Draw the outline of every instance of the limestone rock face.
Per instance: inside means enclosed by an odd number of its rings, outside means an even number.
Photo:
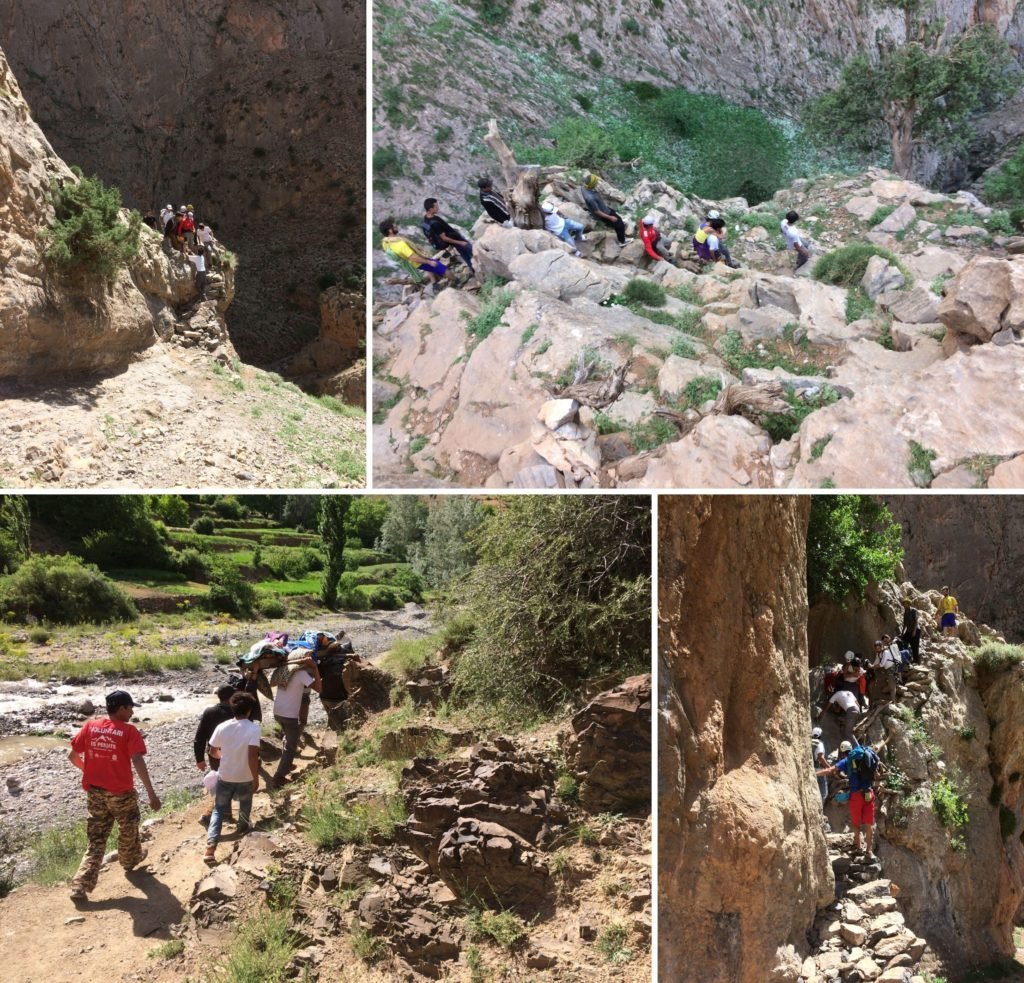
[[[1024,595],[1024,516],[1016,499],[997,496],[973,496],[968,503],[958,497],[934,497],[925,502],[913,496],[888,496],[886,501],[895,518],[903,527],[904,565],[908,575],[915,583],[935,587],[949,584],[965,613],[974,620],[998,626],[1012,642],[1024,642],[1024,612],[1018,599]]]
[[[136,256],[108,282],[79,273],[63,274],[45,259],[46,233],[54,221],[53,190],[56,185],[78,180],[54,151],[33,119],[4,55],[0,51],[0,377],[17,377],[22,381],[62,374],[109,373],[122,369],[135,354],[162,339],[169,340],[192,330],[187,314],[179,320],[178,309],[197,300],[193,269],[181,256],[164,253],[159,235],[143,227]],[[217,321],[235,296],[233,272],[225,268],[210,272],[208,294]],[[217,342],[209,347],[230,346],[222,321],[204,334]]]
[[[0,38],[36,117],[60,157],[120,188],[126,205],[144,212],[167,204],[195,203],[199,219],[213,222],[218,237],[239,253],[239,297],[227,320],[243,360],[266,366],[294,353],[317,325],[319,277],[362,262],[364,243],[364,61],[365,5],[345,0],[329,3],[300,0],[281,5],[221,0],[186,8],[175,0],[126,0],[114,6],[95,0],[69,0],[65,3],[21,3],[0,5]]]
[[[1024,328],[1024,263],[1018,256],[1008,260],[983,256],[971,260],[946,287],[945,295],[938,309],[938,316],[949,332],[954,333],[971,345],[990,341],[1002,331],[1008,330],[1019,337]]]
[[[660,967],[665,979],[723,983],[762,983],[770,979],[797,980],[800,962],[792,947],[802,950],[817,908],[832,900],[833,884],[809,754],[805,754],[807,719],[805,541],[810,502],[800,498],[695,496],[661,498],[659,517],[660,660],[665,683],[659,737]]]

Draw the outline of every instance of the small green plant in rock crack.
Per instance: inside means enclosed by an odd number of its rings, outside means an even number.
[[[622,923],[613,923],[599,934],[596,944],[597,949],[607,961],[616,964],[627,963],[633,959],[634,953],[627,945],[628,937],[628,929]]]
[[[525,922],[513,912],[506,910],[497,912],[482,908],[473,908],[466,917],[466,932],[471,941],[489,940],[501,947],[510,951],[516,948],[528,938],[528,928]]]

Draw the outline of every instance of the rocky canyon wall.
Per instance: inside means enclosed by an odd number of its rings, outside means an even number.
[[[820,802],[806,751],[809,702],[806,631],[805,543],[810,501],[801,497],[663,496],[659,512],[659,604],[662,681],[659,764],[660,960],[662,977],[687,983],[753,983],[796,978],[815,910],[833,899],[833,881],[820,819]]]
[[[922,588],[937,589],[948,583],[965,612],[973,619],[996,626],[1011,641],[1024,642],[1024,606],[1019,602],[1024,593],[1024,500],[1018,496],[973,496],[893,496],[884,498],[895,518],[903,527],[904,566],[909,579]]]
[[[122,0],[39,0],[0,6],[0,38],[37,121],[62,159],[121,188],[125,203],[145,213],[169,202],[195,204],[198,218],[212,222],[221,238],[239,253],[238,296],[227,320],[241,358],[267,367],[293,354],[318,333],[320,292],[347,266],[362,266],[364,234],[365,5],[359,0],[215,0],[199,5],[181,0]]]

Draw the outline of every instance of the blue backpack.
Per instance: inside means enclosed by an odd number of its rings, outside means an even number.
[[[868,746],[859,745],[850,751],[848,756],[850,763],[850,775],[851,779],[856,775],[860,786],[865,788],[872,787],[879,763],[879,759],[875,751]]]

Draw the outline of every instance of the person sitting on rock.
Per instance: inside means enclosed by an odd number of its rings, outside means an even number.
[[[853,829],[853,854],[861,853],[861,832],[864,831],[864,859],[869,862],[875,859],[872,851],[875,816],[875,793],[873,787],[876,774],[880,764],[877,754],[868,746],[854,745],[844,739],[839,748],[841,757],[834,766],[815,772],[817,777],[830,777],[842,774],[849,778],[850,786],[849,809],[851,825]]]
[[[921,631],[919,613],[911,604],[910,598],[906,597],[903,601],[903,617],[901,633],[900,637],[911,650],[911,664],[917,664],[920,659],[920,647]]]
[[[950,594],[949,586],[943,586],[942,591],[943,596],[938,605],[937,614],[939,627],[944,635],[957,635],[957,616],[959,612],[958,603],[955,597]]]
[[[718,251],[723,261],[731,268],[739,268],[740,264],[732,259],[731,254],[725,242],[726,234],[723,220],[723,225],[716,234],[718,241]],[[698,231],[706,230],[711,231],[711,222],[722,219],[720,213],[716,210],[709,210],[707,217],[700,225]]]
[[[428,241],[437,250],[452,246],[473,275],[475,275],[472,259],[473,253],[472,245],[465,235],[445,221],[439,214],[439,204],[437,198],[427,198],[424,202],[424,217],[421,227]]]
[[[478,179],[477,185],[480,191],[480,203],[491,219],[502,226],[509,228],[514,227],[508,207],[503,196],[494,190],[492,180],[488,175]]]
[[[630,241],[626,235],[626,224],[619,214],[606,203],[604,199],[596,189],[600,178],[595,174],[588,172],[584,177],[584,186],[581,191],[586,208],[597,219],[614,229],[619,244],[623,245]]]
[[[692,245],[702,263],[709,263],[726,262],[722,251],[722,240],[725,234],[725,222],[720,218],[714,218],[699,227],[692,240]]]
[[[843,715],[842,728],[843,737],[847,740],[854,740],[854,728],[859,720],[860,714],[860,704],[857,696],[848,690],[837,689],[832,695],[826,705],[818,714],[816,719],[820,721],[826,710]]]
[[[794,228],[800,217],[796,211],[789,211],[781,223],[780,227],[788,249],[797,253],[797,260],[794,270],[798,270],[810,259],[809,243],[798,230]]]
[[[648,256],[655,260],[664,260],[674,265],[674,261],[671,251],[672,243],[667,241],[660,233],[656,227],[656,216],[652,213],[648,213],[641,221],[640,237]]]
[[[573,256],[580,256],[579,243],[585,241],[584,228],[582,224],[571,219],[561,216],[552,202],[546,202],[541,205],[541,209],[544,219],[545,229],[564,241],[573,247]]]
[[[383,237],[381,244],[383,250],[415,270],[422,271],[432,286],[447,274],[447,266],[439,260],[421,255],[411,242],[398,234],[398,229],[394,219],[387,218],[378,225]]]

